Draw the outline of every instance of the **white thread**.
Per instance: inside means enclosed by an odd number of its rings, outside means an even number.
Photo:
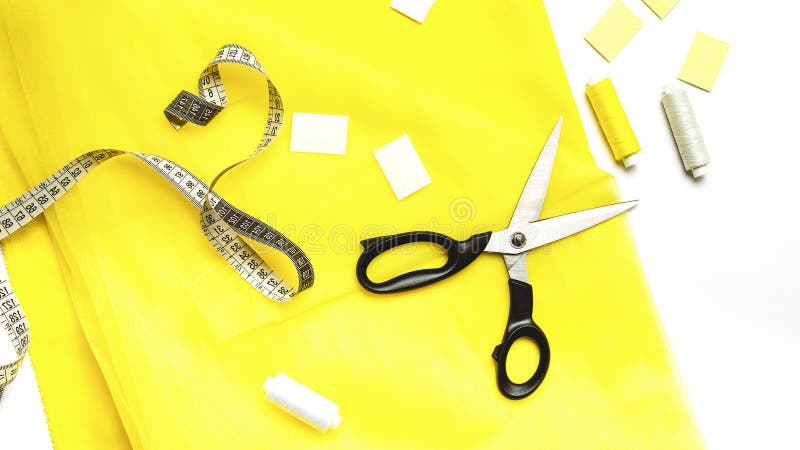
[[[635,166],[639,161],[639,152],[638,152],[623,158],[622,162],[625,168],[629,168]]]
[[[662,98],[662,103],[669,122],[686,171],[691,171],[694,178],[702,177],[708,172],[709,156],[686,90],[672,86],[666,86]]]
[[[310,389],[282,373],[278,373],[275,377],[270,376],[266,380],[263,387],[266,392],[265,398],[293,416],[323,433],[331,428],[336,429],[340,424],[342,419],[339,415],[339,406]]]

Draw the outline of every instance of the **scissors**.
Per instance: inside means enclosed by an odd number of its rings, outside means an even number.
[[[545,334],[532,318],[533,306],[532,286],[528,282],[526,252],[580,232],[612,218],[635,206],[639,200],[623,202],[539,220],[552,171],[564,118],[560,118],[539,155],[520,197],[508,228],[502,231],[479,233],[461,242],[439,233],[420,231],[368,239],[361,242],[364,249],[357,263],[356,273],[359,283],[368,291],[379,294],[386,294],[420,288],[450,277],[470,264],[483,252],[502,254],[508,273],[511,302],[508,320],[501,343],[495,347],[492,356],[497,366],[497,385],[502,394],[509,399],[516,400],[527,397],[539,387],[546,375],[550,361],[550,347]],[[447,250],[448,260],[441,268],[410,271],[383,282],[373,282],[367,275],[367,267],[378,255],[395,247],[418,242],[428,242],[436,244]],[[508,353],[516,340],[529,337],[539,348],[538,368],[526,382],[519,384],[510,380],[506,366]]]

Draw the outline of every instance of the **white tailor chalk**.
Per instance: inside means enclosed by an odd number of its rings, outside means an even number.
[[[300,113],[293,113],[290,146],[290,150],[294,152],[305,152],[344,155],[346,151],[348,122],[348,117],[344,116]]]
[[[373,153],[393,190],[398,200],[401,200],[431,183],[431,180],[424,166],[407,135],[403,136],[385,145]]]

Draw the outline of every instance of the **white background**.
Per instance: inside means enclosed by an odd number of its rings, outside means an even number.
[[[546,6],[597,165],[617,176],[624,198],[640,198],[641,204],[629,214],[651,289],[707,445],[713,449],[799,449],[800,445],[800,289],[797,281],[800,255],[800,222],[797,211],[800,204],[800,145],[797,138],[800,119],[798,51],[800,40],[796,2],[772,0],[744,1],[683,0],[662,22],[639,0],[623,0],[644,22],[644,27],[610,65],[581,39],[612,0],[546,0]],[[660,103],[661,87],[675,79],[697,30],[729,42],[732,46],[714,89],[710,94],[687,85],[711,158],[710,174],[698,183],[684,173]],[[614,163],[584,95],[586,78],[599,74],[611,75],[643,149],[639,166],[627,171]]]
[[[612,0],[545,0],[550,18],[597,164],[617,177],[625,198],[640,198],[641,204],[629,214],[651,288],[706,443],[711,449],[800,448],[800,330],[800,288],[797,283],[800,223],[796,212],[800,202],[800,146],[797,138],[800,115],[798,48],[800,34],[794,2],[773,0],[745,1],[683,0],[662,22],[639,0],[624,0],[646,25],[610,65],[583,41],[583,36]],[[731,43],[731,50],[712,94],[687,86],[712,159],[711,173],[698,183],[684,173],[659,101],[663,85],[674,82],[694,35],[699,30]],[[586,78],[598,75],[611,75],[644,150],[639,165],[627,171],[614,163],[583,94]],[[3,448],[51,449],[31,366],[27,364],[0,404],[0,434]]]

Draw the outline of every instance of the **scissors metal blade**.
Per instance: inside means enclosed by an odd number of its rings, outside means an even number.
[[[517,255],[548,244],[580,232],[606,221],[632,208],[638,204],[638,200],[628,201],[567,214],[537,221],[527,224],[518,225],[502,231],[493,233],[485,251],[499,253],[506,255]],[[512,239],[517,234],[523,234],[524,240],[517,239],[516,246]]]
[[[533,222],[539,219],[550,179],[562,128],[563,117],[561,117],[556,124],[544,147],[540,153],[529,177],[526,183],[508,227],[523,223]]]

